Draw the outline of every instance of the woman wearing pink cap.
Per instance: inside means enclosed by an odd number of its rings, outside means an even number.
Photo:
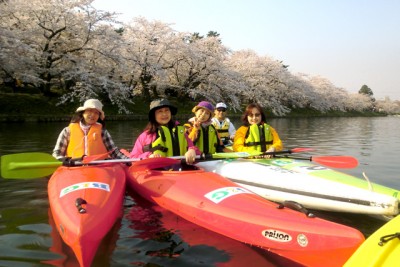
[[[204,101],[200,101],[191,111],[196,115],[191,118],[185,126],[189,135],[189,137],[200,150],[201,151],[206,154],[212,154],[218,152],[233,152],[229,149],[225,148],[222,142],[216,129],[211,123],[212,115],[214,111],[214,106],[210,102]]]

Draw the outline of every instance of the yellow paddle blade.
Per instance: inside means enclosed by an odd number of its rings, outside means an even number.
[[[29,179],[43,177],[50,175],[60,166],[62,165],[62,163],[49,154],[40,152],[33,152],[31,153],[20,153],[1,156],[1,176],[6,179]]]
[[[206,155],[205,156],[206,159],[225,159],[242,158],[246,158],[255,156],[266,155],[274,155],[272,156],[283,154],[288,154],[304,152],[310,151],[313,149],[309,148],[294,148],[292,149],[279,151],[271,152],[261,152],[255,151],[237,152],[217,153]]]

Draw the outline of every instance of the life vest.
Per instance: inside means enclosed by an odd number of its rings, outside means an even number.
[[[221,126],[221,124],[217,118],[213,118],[212,121],[212,123],[219,134],[219,135],[223,142],[224,141],[227,139],[228,140],[230,139],[229,128],[230,124],[230,120],[227,118],[225,118],[222,124]]]
[[[144,146],[144,151],[151,151],[155,154],[158,154],[167,157],[185,155],[189,146],[185,137],[185,131],[183,126],[177,126],[170,129],[165,126],[160,126],[158,129],[156,138],[151,144]]]
[[[84,155],[88,156],[92,155],[103,154],[107,152],[107,150],[103,142],[102,137],[102,125],[98,123],[94,124],[89,129],[89,131],[86,136],[84,132],[81,128],[79,123],[69,123],[70,135],[70,140],[67,148],[66,155],[68,157],[76,158],[81,157]],[[86,152],[84,151],[86,146]]]
[[[245,136],[245,141],[244,146],[247,147],[252,147],[257,151],[261,152],[265,152],[270,146],[273,142],[273,138],[272,133],[270,130],[270,126],[268,124],[264,123],[259,125],[257,124],[250,125]]]
[[[220,141],[215,127],[211,124],[206,126],[201,126],[197,140],[196,139],[195,144],[200,150],[201,151],[206,154],[213,154],[217,152],[217,146],[219,145]]]

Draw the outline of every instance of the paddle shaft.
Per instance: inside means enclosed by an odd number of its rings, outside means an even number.
[[[246,158],[260,156],[272,155],[272,156],[284,154],[288,154],[304,152],[312,150],[313,149],[307,148],[294,148],[292,149],[279,151],[269,152],[248,151],[238,152],[217,153],[205,155],[204,159],[222,159],[241,158]]]
[[[147,159],[148,158],[132,158],[128,159],[120,159],[102,160],[97,160],[89,162],[90,163],[75,162],[75,165],[90,165],[108,163],[128,163],[135,162]],[[173,156],[168,158],[175,159],[185,159],[185,156]],[[196,159],[200,159],[202,157],[200,156],[196,156]]]
[[[56,159],[50,154],[39,152],[33,152],[31,153],[21,153],[1,156],[1,177],[6,178],[25,179],[43,177],[51,174],[64,163]],[[329,167],[338,168],[353,168],[358,165],[358,161],[354,157],[346,156],[304,157],[294,157],[283,154],[289,154],[307,151],[312,149],[304,148],[294,148],[294,149],[272,152],[244,152],[218,153],[206,155],[196,156],[196,160],[216,160],[223,159],[248,158],[257,156],[270,155],[278,157],[312,161]],[[102,160],[94,160],[97,155],[93,155],[90,162],[86,162],[81,159],[74,159],[69,166],[77,166],[101,164],[120,163],[128,163],[142,161],[146,160],[141,158],[122,159]],[[169,157],[170,161],[164,161],[158,158],[152,158],[152,160],[141,163],[143,169],[147,163],[150,170],[152,166],[170,165],[172,159],[177,160],[184,160],[186,156]]]

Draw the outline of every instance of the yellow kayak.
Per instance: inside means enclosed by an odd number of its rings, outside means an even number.
[[[357,267],[361,266],[366,267],[370,267],[374,266],[378,267],[388,267],[399,266],[400,244],[400,214],[398,216],[389,221],[370,236],[364,242],[349,259],[344,265],[344,267]]]

